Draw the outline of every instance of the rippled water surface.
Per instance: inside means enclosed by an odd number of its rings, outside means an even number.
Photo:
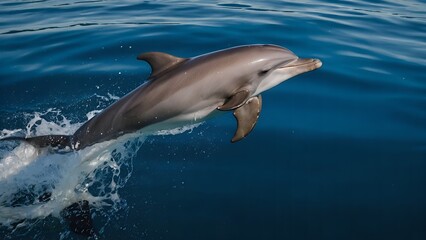
[[[88,118],[144,82],[150,73],[149,65],[135,59],[140,52],[160,51],[183,57],[189,57],[233,46],[258,43],[268,43],[287,47],[301,57],[314,57],[322,60],[323,68],[296,77],[264,93],[262,113],[254,131],[243,141],[233,144],[229,142],[237,125],[231,113],[187,129],[124,140],[89,151],[63,155],[44,153],[38,156],[30,146],[8,143],[0,143],[0,235],[8,239],[80,239],[70,232],[59,211],[75,199],[87,199],[91,202],[94,222],[101,238],[110,239],[426,239],[426,31],[426,2],[418,0],[394,1],[263,1],[255,3],[247,1],[0,1],[0,129],[2,137],[12,134],[39,135],[57,133],[71,133]],[[52,192],[52,201],[45,203],[35,200],[46,189]]]

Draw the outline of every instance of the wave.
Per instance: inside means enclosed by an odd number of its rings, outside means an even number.
[[[119,190],[124,187],[131,175],[133,170],[132,160],[149,135],[173,135],[192,130],[201,124],[196,124],[170,130],[163,130],[149,134],[141,132],[126,135],[117,139],[100,143],[76,152],[61,153],[53,152],[48,149],[38,149],[26,143],[6,142],[0,142],[0,224],[10,230],[9,237],[13,238],[19,232],[26,231],[32,228],[37,221],[49,217],[55,218],[62,222],[61,211],[76,202],[88,201],[93,212],[100,212],[106,219],[103,229],[117,211],[126,207],[126,202],[120,197]],[[5,129],[0,132],[2,137],[21,135],[30,136],[52,134],[72,134],[83,122],[73,123],[57,109],[49,109],[44,112],[35,112],[24,129]],[[86,113],[88,120],[100,110],[94,110]],[[112,100],[116,96],[109,95],[100,99]],[[69,229],[62,234],[69,235]]]

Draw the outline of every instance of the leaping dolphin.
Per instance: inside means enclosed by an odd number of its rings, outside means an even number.
[[[7,137],[0,140],[23,140],[39,148],[50,147],[62,149],[79,150],[100,142],[111,140],[142,129],[149,131],[168,129],[202,121],[216,113],[232,110],[237,121],[237,129],[231,141],[236,142],[247,136],[253,129],[260,113],[262,104],[261,93],[296,75],[319,68],[323,64],[317,59],[301,59],[289,50],[282,47],[271,45],[246,45],[227,49],[191,58],[180,58],[165,53],[153,52],[140,54],[137,58],[148,62],[152,69],[152,73],[146,82],[105,109],[97,115],[85,123],[72,135],[50,135],[31,137]],[[80,201],[69,206],[62,211],[72,231],[81,235],[96,237],[97,233],[94,229],[91,218],[89,203],[85,201]],[[50,192],[42,195],[41,201],[50,201]]]
[[[237,129],[231,141],[236,142],[247,136],[255,126],[261,110],[261,93],[296,75],[317,69],[323,64],[317,59],[301,59],[288,49],[273,45],[245,45],[231,48],[210,53],[191,58],[181,58],[159,52],[151,52],[140,54],[137,59],[147,61],[153,71],[146,82],[108,107],[84,124],[72,135],[49,135],[23,138],[19,137],[9,137],[1,140],[23,140],[37,147],[47,147],[68,148],[72,150],[79,150],[97,143],[117,138],[125,134],[135,132],[141,129],[149,130],[173,128],[201,121],[219,112],[232,111],[237,121]]]

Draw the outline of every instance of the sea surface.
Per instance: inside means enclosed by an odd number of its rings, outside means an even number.
[[[55,153],[40,151],[24,143],[0,142],[0,239],[85,239],[71,232],[61,213],[62,209],[73,202],[84,199],[90,202],[95,227],[101,239],[417,239],[426,239],[426,2],[421,0],[341,1],[327,0],[279,1],[163,1],[82,0],[20,1],[2,0],[0,8],[0,136],[30,136],[48,134],[72,134],[82,123],[144,82],[150,74],[149,64],[135,59],[138,54],[150,51],[160,51],[182,57],[190,57],[238,45],[265,43],[285,46],[301,57],[320,58],[323,63],[322,68],[293,78],[262,94],[263,110],[254,131],[243,141],[231,145],[230,141],[237,124],[230,113],[197,125],[151,135],[137,134],[125,139],[105,143],[74,153]],[[51,193],[50,201],[40,201],[45,192]]]

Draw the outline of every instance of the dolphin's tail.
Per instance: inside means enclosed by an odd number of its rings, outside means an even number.
[[[8,137],[1,139],[0,140],[1,141],[23,141],[28,143],[38,148],[52,147],[54,148],[63,149],[67,147],[68,147],[73,150],[72,140],[71,142],[72,136],[70,135],[43,135],[45,136],[27,137],[29,138],[23,137]]]

